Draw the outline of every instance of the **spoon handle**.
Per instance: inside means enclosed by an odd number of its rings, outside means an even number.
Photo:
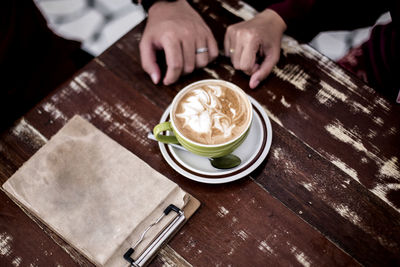
[[[183,146],[176,144],[167,144],[178,149],[180,149],[186,151],[188,150],[183,147]],[[155,137],[152,132],[149,132],[147,136],[150,139],[158,142],[158,141]]]

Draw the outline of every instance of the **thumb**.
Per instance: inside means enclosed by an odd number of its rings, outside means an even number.
[[[154,84],[157,84],[160,80],[160,69],[157,63],[156,56],[156,50],[152,42],[147,39],[143,39],[140,43],[140,53],[142,68],[143,68],[145,72],[149,74]]]
[[[261,81],[262,81],[269,75],[272,70],[272,69],[276,64],[278,62],[279,58],[271,56],[265,56],[264,60],[257,70],[252,74],[250,79],[249,86],[253,89],[257,87]]]

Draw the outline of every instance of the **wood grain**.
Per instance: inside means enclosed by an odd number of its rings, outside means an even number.
[[[79,72],[45,99],[12,128],[0,137],[0,178],[3,183],[74,115],[78,113],[112,138],[179,185],[202,202],[202,207],[152,262],[153,266],[169,265],[198,266],[221,265],[248,266],[273,265],[396,265],[400,265],[400,176],[399,167],[400,151],[399,127],[400,123],[399,108],[329,60],[307,46],[299,44],[289,37],[284,39],[280,61],[267,80],[256,90],[248,89],[248,76],[233,69],[228,58],[221,57],[205,68],[183,77],[173,86],[154,85],[141,68],[138,46],[144,24],[142,23]],[[234,82],[262,104],[273,122],[273,142],[269,155],[263,164],[249,176],[231,184],[207,185],[191,181],[175,172],[163,159],[156,143],[147,139],[147,134],[158,122],[163,112],[179,90],[189,83],[204,78],[219,78]],[[75,265],[91,266],[87,260],[72,249],[43,225],[34,222],[1,192],[0,229],[0,266],[12,266],[23,260],[20,265],[27,263],[70,266]],[[255,14],[236,0],[218,2],[206,0],[192,3],[210,25],[221,46],[225,28],[230,24],[242,20],[231,12],[246,18]]]

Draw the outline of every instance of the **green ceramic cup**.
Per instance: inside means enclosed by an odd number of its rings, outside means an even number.
[[[157,140],[163,143],[170,144],[179,144],[186,148],[188,151],[201,156],[212,158],[218,158],[230,154],[243,143],[248,134],[252,121],[253,113],[250,101],[245,92],[237,86],[229,82],[221,80],[210,79],[206,80],[203,80],[190,84],[181,90],[175,97],[171,105],[170,112],[170,121],[164,122],[159,124],[154,127],[153,132],[154,135]],[[215,83],[224,85],[243,95],[246,102],[247,100],[246,106],[249,110],[249,115],[250,117],[243,131],[236,137],[224,143],[211,145],[209,144],[204,144],[191,140],[182,134],[175,125],[172,112],[175,110],[175,106],[182,96],[189,90],[196,86],[203,84],[215,84]],[[167,136],[162,133],[167,131],[173,133]]]

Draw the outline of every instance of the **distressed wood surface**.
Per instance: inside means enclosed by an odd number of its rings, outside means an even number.
[[[293,265],[298,266],[400,265],[400,137],[400,109],[335,64],[306,45],[300,45],[290,37],[284,38],[281,60],[268,79],[256,90],[248,89],[248,76],[234,70],[226,58],[220,57],[206,68],[184,77],[172,86],[154,86],[141,68],[138,49],[143,23],[93,61],[43,101],[0,138],[0,181],[4,182],[74,115],[79,114],[200,200],[203,205],[152,262],[152,266],[229,266]],[[268,157],[259,168],[247,177],[232,183],[220,185],[201,184],[187,179],[174,171],[161,156],[157,144],[147,139],[147,134],[159,120],[163,112],[180,89],[189,83],[204,78],[220,78],[234,82],[262,104],[272,121],[273,141]],[[23,211],[1,192],[0,227],[0,266],[92,266],[89,262],[50,230]],[[225,27],[232,23],[252,17],[255,13],[251,8],[235,1],[210,1],[195,1],[194,5],[208,22],[221,46]]]

